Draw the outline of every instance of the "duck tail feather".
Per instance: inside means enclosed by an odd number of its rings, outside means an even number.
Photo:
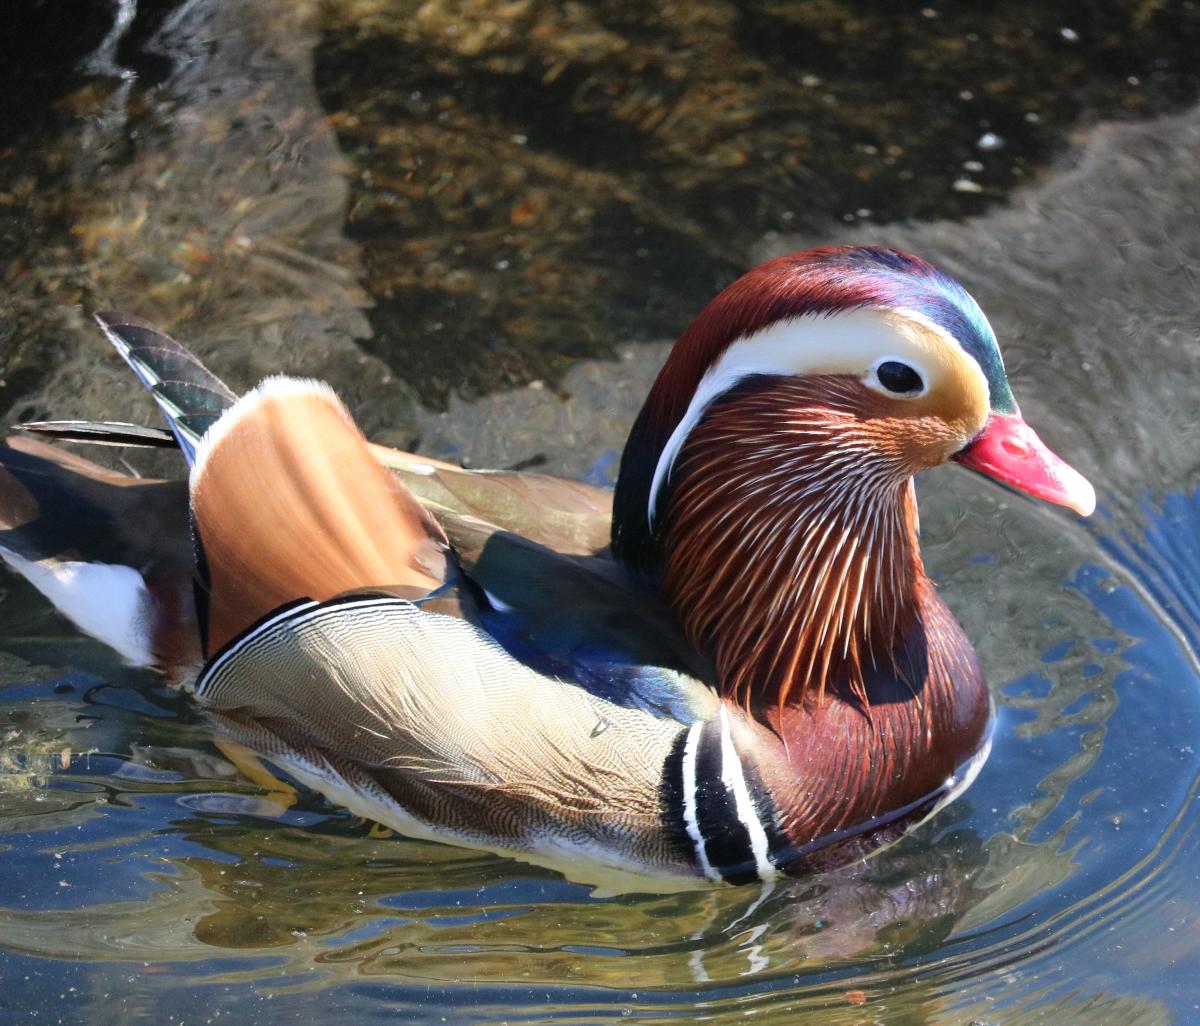
[[[57,440],[108,446],[155,448],[179,448],[180,444],[174,433],[168,429],[116,422],[77,420],[29,422],[13,425],[15,430]]]
[[[184,482],[143,480],[116,473],[30,437],[17,437],[0,446],[0,561],[34,585],[57,609],[83,631],[103,641],[133,665],[152,666],[172,674],[198,660],[200,651],[192,598],[193,561]]]
[[[236,395],[185,347],[150,323],[133,315],[111,311],[96,312],[95,319],[105,335],[150,392],[164,414],[173,433],[190,465],[194,463],[197,446],[205,433],[237,400]]]

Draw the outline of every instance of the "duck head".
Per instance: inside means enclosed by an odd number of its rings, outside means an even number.
[[[723,690],[743,698],[820,695],[831,684],[867,699],[867,667],[895,661],[920,615],[924,578],[917,541],[912,475],[952,459],[1026,493],[1089,514],[1096,500],[1088,482],[1047,448],[1020,416],[992,330],[978,305],[954,279],[914,256],[876,247],[838,247],[801,252],[766,262],[725,289],[692,321],[659,374],[626,444],[614,501],[613,552],[622,563],[665,593],[697,647],[713,657]]]

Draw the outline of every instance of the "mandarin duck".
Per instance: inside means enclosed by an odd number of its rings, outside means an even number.
[[[187,481],[151,481],[115,473],[26,435],[0,449],[0,553],[71,619],[136,665],[152,666],[190,685],[225,745],[240,746],[348,809],[400,833],[504,853],[582,876],[632,872],[638,880],[745,883],[824,868],[865,856],[942,807],[969,785],[989,752],[992,716],[988,688],[971,645],[922,568],[913,475],[951,460],[1085,516],[1095,507],[1092,486],[1044,445],[1020,417],[991,327],[975,302],[954,279],[912,255],[869,246],[795,252],[752,269],[710,301],[674,346],[631,430],[614,492],[533,473],[477,472],[369,444],[327,385],[275,376],[239,398],[177,342],[133,315],[99,313],[100,327],[157,400],[171,430],[81,422],[42,424],[44,435],[112,443],[179,446],[191,468]]]

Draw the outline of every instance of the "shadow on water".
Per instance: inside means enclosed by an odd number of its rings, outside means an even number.
[[[619,2],[566,9],[554,4],[474,5],[435,3],[331,7],[314,60],[317,90],[360,174],[351,181],[349,234],[363,245],[374,334],[364,345],[418,384],[427,402],[453,390],[486,391],[498,370],[505,381],[560,375],[564,358],[606,354],[627,337],[675,336],[712,293],[743,270],[749,251],[767,231],[812,230],[834,218],[848,222],[976,214],[1017,185],[1055,150],[1082,114],[1144,114],[1193,98],[1199,83],[1191,57],[1200,29],[1196,12],[1110,5],[1034,4],[932,8],[922,3],[689,5],[688,9]],[[437,336],[441,344],[423,351],[410,345],[414,331]],[[464,371],[447,376],[446,353],[462,355]],[[477,355],[484,339],[492,350],[485,361]]]
[[[1028,420],[1099,485],[1103,514],[1087,526],[946,469],[921,483],[926,560],[987,666],[1000,712],[995,751],[971,792],[918,831],[865,865],[761,889],[607,897],[546,871],[429,843],[380,838],[313,795],[264,790],[237,775],[188,701],[70,632],[18,581],[0,579],[0,1011],[5,1022],[451,1022],[742,1021],[899,1024],[1188,1023],[1200,1015],[1196,824],[1200,725],[1200,453],[1196,451],[1200,236],[1195,230],[1200,111],[1090,132],[1035,184],[1015,191],[1081,116],[1150,113],[1193,96],[1194,4],[1054,8],[894,14],[880,5],[746,5],[740,14],[713,3],[674,19],[633,9],[531,5],[221,4],[115,4],[126,30],[79,19],[62,55],[73,76],[44,76],[19,130],[31,144],[2,151],[0,350],[11,417],[42,413],[133,417],[146,406],[72,304],[126,304],[170,324],[238,387],[279,368],[330,378],[374,435],[477,465],[522,463],[603,480],[664,347],[620,346],[617,361],[577,359],[624,339],[671,333],[722,278],[753,258],[832,238],[900,245],[937,260],[967,283],[994,321]],[[906,215],[977,217],[880,227],[863,222]],[[556,384],[477,396],[536,376]],[[912,57],[911,80],[893,81],[901,52]],[[89,53],[113,62],[99,74],[77,62]]]
[[[1200,80],[1192,56],[1200,42],[1200,13],[1193,2],[998,5],[697,3],[682,9],[631,4],[364,2],[223,4],[215,0],[121,0],[105,18],[96,4],[33,4],[2,43],[15,84],[0,100],[9,150],[0,139],[0,217],[12,219],[0,252],[20,277],[3,318],[30,335],[78,350],[84,326],[43,309],[45,304],[133,302],[184,333],[235,349],[248,380],[281,360],[297,337],[347,335],[382,362],[363,365],[406,380],[429,404],[537,379],[558,381],[576,358],[610,354],[623,340],[677,335],[697,307],[744,266],[766,231],[829,231],[829,225],[979,214],[1031,177],[1083,121],[1152,115],[1194,99]],[[11,360],[6,374],[23,374],[0,405],[33,391],[46,369],[27,352]],[[305,318],[270,301],[290,293],[308,300]],[[352,398],[404,406],[396,388]],[[347,358],[320,369],[350,381]],[[395,410],[376,427],[404,428]],[[300,359],[316,365],[321,356],[306,345]],[[247,330],[264,357],[246,352]],[[348,272],[367,294],[345,287]]]

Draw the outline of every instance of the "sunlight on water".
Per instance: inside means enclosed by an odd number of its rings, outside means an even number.
[[[373,143],[370,105],[355,113],[356,62],[391,39],[397,14],[373,4],[280,7],[277,19],[199,1],[161,7],[141,30],[135,4],[119,4],[123,27],[95,37],[93,80],[56,109],[84,111],[62,131],[81,155],[44,178],[34,203],[67,209],[69,245],[37,237],[8,260],[13,337],[0,331],[11,420],[46,414],[149,419],[149,407],[87,328],[76,304],[130,306],[170,324],[239,387],[280,368],[331,379],[375,437],[474,465],[519,464],[603,481],[665,348],[660,337],[739,264],[831,239],[900,245],[937,261],[966,282],[994,322],[1026,418],[1099,486],[1101,513],[1088,524],[947,469],[920,482],[926,562],[988,668],[999,715],[994,752],[967,796],[870,862],[810,878],[736,890],[607,897],[543,869],[430,843],[381,837],[312,794],[265,790],[238,775],[189,701],[74,633],[16,578],[0,577],[0,1010],[4,1022],[127,1023],[747,1021],[846,1024],[1187,1023],[1200,1017],[1196,817],[1200,770],[1200,531],[1197,294],[1187,268],[1200,265],[1200,235],[1178,225],[1195,208],[1200,111],[1092,130],[1058,166],[1034,176],[1045,141],[1027,140],[1029,155],[988,177],[988,205],[961,189],[938,207],[923,165],[910,214],[977,213],[976,219],[874,226],[842,217],[842,193],[794,224],[758,207],[722,254],[718,223],[670,206],[663,182],[701,199],[717,194],[702,169],[625,168],[617,156],[593,175],[629,176],[631,225],[663,252],[704,250],[676,276],[642,275],[600,247],[591,280],[576,247],[546,250],[498,306],[477,305],[471,290],[503,294],[504,233],[531,229],[547,196],[505,197],[507,227],[492,226],[489,192],[472,216],[489,264],[460,280],[443,266],[435,289],[384,265],[405,255],[422,274],[446,255],[441,239],[414,240],[397,211],[414,202],[431,218],[461,182],[432,187],[419,166],[385,181],[379,168],[426,130],[443,142],[471,103],[444,119],[412,90],[376,99],[402,125]],[[426,54],[425,76],[480,74],[474,104],[510,69],[508,44],[472,36],[441,54],[429,40],[435,4],[403,43]],[[162,96],[111,70],[131,66],[120,32],[144,32],[169,59]],[[560,151],[519,166],[563,191],[607,188]],[[599,305],[622,306],[587,345],[539,351],[534,339],[566,325],[579,335]],[[459,308],[470,374],[427,364]],[[421,327],[408,379],[394,317],[408,309]],[[797,185],[772,164],[753,183],[775,199]],[[744,45],[773,61],[764,20]],[[1005,197],[1018,164],[1037,182]],[[616,45],[577,27],[582,48]],[[580,283],[599,297],[572,309]]]

